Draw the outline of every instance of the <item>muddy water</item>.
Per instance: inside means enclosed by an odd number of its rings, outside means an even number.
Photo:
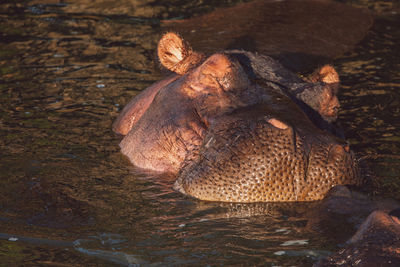
[[[186,198],[170,189],[174,178],[137,173],[120,153],[118,147],[119,139],[111,132],[111,124],[124,104],[133,96],[163,76],[155,59],[154,48],[164,26],[163,20],[191,18],[213,11],[217,7],[233,6],[238,1],[165,1],[161,4],[148,1],[77,1],[69,3],[43,0],[37,1],[2,1],[0,5],[0,201],[0,262],[10,265],[47,265],[68,264],[82,266],[91,266],[119,264],[128,265],[289,265],[304,266],[311,265],[317,258],[337,249],[337,245],[342,242],[329,233],[319,234],[306,228],[307,220],[300,214],[317,204],[261,204],[247,205],[208,203]],[[343,80],[341,123],[354,150],[366,159],[375,174],[375,186],[372,193],[397,198],[400,192],[400,138],[398,129],[400,125],[399,6],[393,1],[361,1],[350,1],[353,6],[369,8],[374,15],[374,22],[359,44],[332,60]]]

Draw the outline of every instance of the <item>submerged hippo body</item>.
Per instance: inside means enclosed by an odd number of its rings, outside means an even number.
[[[114,131],[125,136],[120,145],[122,152],[138,167],[155,171],[176,173],[178,177],[173,188],[183,193],[204,200],[240,202],[279,201],[305,201],[321,199],[330,188],[337,184],[352,184],[359,183],[356,160],[344,141],[329,133],[329,124],[336,119],[339,104],[335,95],[339,78],[332,67],[326,65],[304,80],[282,67],[279,63],[268,57],[244,51],[226,51],[207,57],[194,51],[176,34],[168,33],[159,41],[158,52],[162,65],[176,73],[146,89],[126,106],[113,125]]]
[[[398,208],[388,213],[380,210],[372,212],[361,225],[358,230],[347,243],[347,245],[338,252],[325,258],[314,264],[314,267],[352,266],[368,267],[379,266],[391,266],[395,267],[400,266],[400,209]]]

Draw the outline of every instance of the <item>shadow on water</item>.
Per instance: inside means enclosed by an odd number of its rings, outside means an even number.
[[[289,204],[285,203],[229,204],[203,202],[184,197],[171,189],[173,178],[132,170],[129,163],[119,152],[119,139],[111,132],[111,125],[123,105],[139,92],[163,76],[155,59],[155,46],[167,23],[176,23],[176,19],[197,19],[211,13],[217,7],[231,8],[240,1],[166,1],[162,3],[143,1],[77,1],[73,3],[34,0],[30,1],[2,1],[0,5],[0,205],[0,258],[2,263],[13,265],[51,265],[64,264],[91,266],[116,264],[165,265],[311,265],[317,258],[337,249],[337,245],[345,240],[347,236],[334,237],[338,232],[314,231],[306,214],[320,203]],[[338,69],[343,81],[341,122],[355,151],[365,157],[376,177],[375,193],[397,198],[400,191],[399,173],[400,167],[399,106],[399,52],[396,46],[399,38],[399,8],[395,1],[382,1],[380,5],[367,1],[351,1],[351,5],[368,7],[374,15],[374,24],[368,17],[358,37],[333,54],[314,53],[298,42],[277,35],[264,47],[260,43],[266,40],[247,27],[236,28],[238,35],[226,35],[224,40],[210,37],[216,29],[199,26],[196,30],[202,37],[190,34],[192,25],[186,24],[188,40],[196,46],[209,52],[228,47],[240,47],[252,50],[275,49],[286,64],[308,69],[322,62],[332,61]],[[273,16],[270,24],[290,30],[290,17]],[[350,216],[346,216],[346,234],[350,235],[359,221],[348,223]],[[327,38],[335,37],[335,33],[328,33]],[[302,40],[299,32],[294,40]]]
[[[373,21],[371,13],[364,9],[358,9],[332,1],[302,0],[304,1],[253,1],[249,3],[241,3],[229,8],[219,9],[207,14],[184,20],[169,20],[163,21],[163,27],[179,32],[197,49],[210,53],[214,53],[216,49],[245,49],[251,51],[255,51],[278,58],[286,67],[295,71],[312,71],[316,65],[328,62],[327,60],[342,54],[355,46],[364,36]]]

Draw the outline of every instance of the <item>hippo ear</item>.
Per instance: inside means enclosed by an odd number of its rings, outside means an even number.
[[[318,69],[308,77],[308,80],[311,82],[323,82],[328,84],[339,83],[339,76],[335,69],[330,65],[324,65],[324,66]]]
[[[180,36],[171,32],[167,32],[169,33],[164,34],[160,40],[158,46],[158,56],[160,61],[163,66],[169,70],[181,75],[187,73],[191,69],[200,64],[204,60],[204,55],[194,52],[187,42],[183,40]]]

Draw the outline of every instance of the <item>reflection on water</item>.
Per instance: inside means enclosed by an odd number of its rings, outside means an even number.
[[[242,3],[229,8],[219,9],[207,14],[184,20],[164,20],[162,26],[170,30],[177,31],[196,49],[209,53],[213,53],[217,50],[224,49],[243,49],[249,51],[254,51],[271,56],[276,58],[289,69],[300,72],[313,71],[316,65],[327,63],[328,59],[338,56],[351,49],[364,38],[373,21],[371,14],[365,9],[358,9],[340,3],[329,1],[301,0],[303,1],[254,1],[250,3]]]
[[[399,175],[400,171],[400,136],[399,132],[400,124],[400,61],[400,51],[396,48],[400,37],[399,14],[393,11],[392,15],[378,16],[371,31],[355,50],[336,60],[342,80],[342,107],[344,111],[340,117],[348,139],[358,153],[367,158],[369,166],[377,176],[374,182],[379,186],[377,193],[391,196],[399,199],[400,185]]]
[[[160,4],[144,1],[79,1],[70,4],[39,1],[3,1],[0,5],[0,153],[0,228],[3,235],[0,241],[0,260],[11,265],[71,263],[84,266],[117,264],[170,265],[230,265],[234,264],[309,265],[328,251],[336,250],[337,243],[342,242],[328,235],[320,235],[306,228],[307,221],[302,214],[316,204],[311,202],[298,205],[272,204],[255,204],[249,205],[209,203],[186,198],[170,189],[174,178],[135,173],[128,162],[118,151],[118,138],[111,132],[111,124],[123,105],[141,90],[163,76],[155,59],[154,48],[161,32],[160,19],[187,18],[210,11],[215,7],[232,5],[240,1],[170,1]],[[334,61],[343,79],[342,105],[343,109],[340,118],[352,145],[359,154],[367,157],[379,179],[377,192],[396,197],[400,191],[399,172],[400,167],[399,106],[399,51],[395,49],[399,38],[399,14],[393,14],[399,7],[386,0],[385,9],[380,8],[371,30],[359,46]],[[358,5],[365,5],[376,8],[367,1],[351,1]],[[19,237],[23,242],[8,241],[13,236]]]

